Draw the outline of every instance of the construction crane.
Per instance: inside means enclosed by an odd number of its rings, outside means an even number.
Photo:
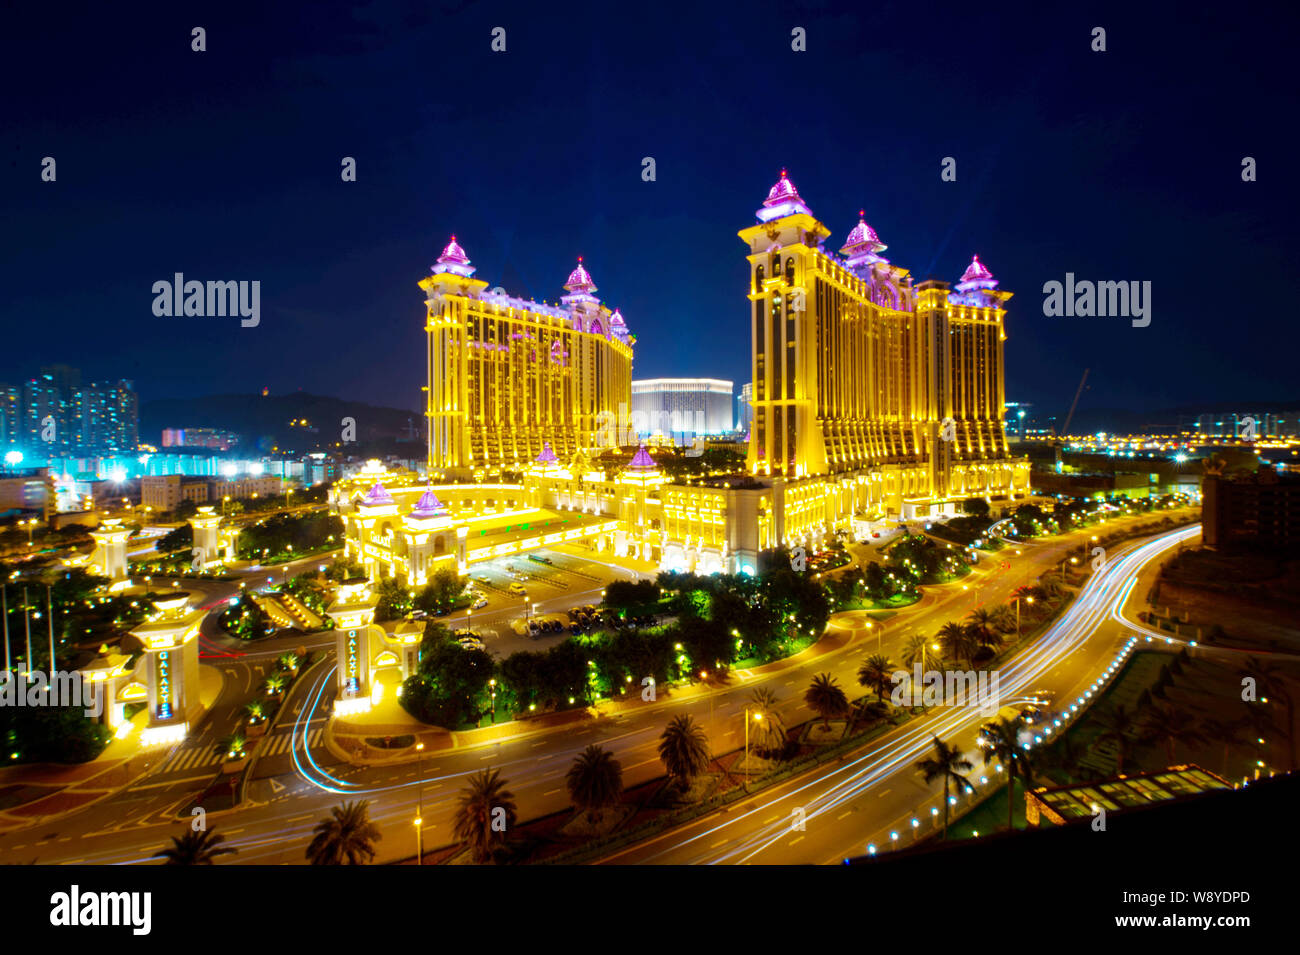
[[[1084,389],[1090,369],[1086,367],[1064,423],[1061,428],[1057,431],[1054,443],[1056,469],[1059,473],[1062,467],[1062,447],[1078,403]]]

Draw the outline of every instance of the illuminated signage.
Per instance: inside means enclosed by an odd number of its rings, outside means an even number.
[[[347,638],[347,673],[346,686],[349,691],[356,692],[359,688],[358,640],[356,630],[349,630]]]
[[[163,651],[158,654],[158,673],[157,696],[158,700],[157,715],[160,719],[169,719],[172,715],[172,704],[173,698],[171,682],[169,651]]]

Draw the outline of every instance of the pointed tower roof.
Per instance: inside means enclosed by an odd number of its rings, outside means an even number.
[[[955,287],[958,291],[965,292],[977,289],[991,289],[996,287],[998,282],[984,264],[980,262],[976,254]]]
[[[368,506],[377,506],[390,504],[394,503],[392,496],[384,487],[381,483],[377,482],[363,498],[361,504]]]
[[[841,251],[844,256],[853,257],[864,252],[875,254],[883,251],[887,248],[873,228],[864,221],[864,210],[859,210],[860,221],[850,232]]]
[[[422,495],[411,512],[411,517],[422,518],[440,516],[447,514],[447,509],[438,499],[430,485]]]
[[[763,222],[797,213],[812,215],[810,208],[804,203],[792,181],[788,178],[787,170],[783,168],[779,179],[772,187],[763,203],[763,207],[756,214],[759,220]]]
[[[611,326],[625,326],[626,324],[622,316],[620,311],[616,308],[610,317],[610,322]]]
[[[552,449],[548,441],[545,441],[541,454],[535,459],[535,463],[548,466],[557,464],[558,460]]]
[[[432,269],[433,273],[448,272],[469,277],[476,271],[461,246],[457,242],[454,234],[450,241],[444,249]]]
[[[592,293],[598,290],[590,275],[582,264],[582,257],[578,257],[578,266],[570,274],[564,288],[570,292]]]
[[[647,451],[644,441],[639,444],[638,449],[629,463],[629,468],[647,469],[651,469],[657,466]]]

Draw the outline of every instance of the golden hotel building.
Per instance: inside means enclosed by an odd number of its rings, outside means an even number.
[[[475,269],[454,236],[420,286],[426,293],[428,459],[429,473],[453,476],[481,475],[520,468],[537,458],[547,442],[562,460],[569,461],[579,449],[595,447],[601,417],[624,412],[630,401],[633,337],[618,310],[611,311],[593,294],[598,290],[580,259],[569,278],[559,307],[516,298],[473,277]]]
[[[752,338],[753,414],[746,472],[674,485],[643,446],[619,474],[607,476],[591,450],[610,443],[610,418],[621,419],[629,405],[633,339],[619,314],[603,306],[581,261],[568,279],[562,308],[516,299],[473,278],[474,268],[454,238],[421,286],[427,294],[429,488],[373,471],[336,487],[333,504],[346,520],[349,553],[365,562],[369,576],[400,574],[418,583],[441,561],[454,561],[462,573],[474,562],[564,543],[704,573],[754,571],[760,551],[780,546],[816,546],[834,529],[868,530],[873,522],[953,513],[967,496],[1006,501],[1028,494],[1029,463],[1010,457],[1002,422],[1006,292],[976,257],[954,288],[939,280],[914,283],[906,270],[881,257],[886,245],[861,217],[837,254],[826,247],[831,233],[812,213],[784,172],[741,237],[749,249],[748,323]],[[501,483],[500,471],[521,471],[521,483]],[[438,479],[478,477],[472,484]]]

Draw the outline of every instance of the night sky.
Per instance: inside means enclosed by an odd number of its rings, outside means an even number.
[[[1296,20],[1279,5],[1182,3],[1139,14],[1130,3],[1008,14],[993,4],[752,4],[310,4],[171,4],[167,6],[24,4],[3,13],[4,147],[0,381],[16,383],[47,363],[79,365],[88,378],[134,378],[143,400],[259,390],[312,392],[405,408],[418,408],[424,374],[421,278],[454,232],[486,282],[554,303],[578,255],[638,337],[634,375],[749,378],[745,248],[738,238],[784,166],[838,248],[860,209],[913,278],[957,279],[975,252],[1009,291],[1007,397],[1063,414],[1085,367],[1092,368],[1085,406],[1151,410],[1173,405],[1297,400],[1293,291],[1297,259]],[[237,318],[155,318],[151,285],[178,272],[197,280],[261,280],[261,325],[242,329]],[[1134,329],[1126,318],[1045,318],[1042,285],[1072,272],[1080,279],[1151,281],[1152,324]],[[1090,51],[1092,27],[1107,28],[1107,53]],[[358,182],[340,181],[343,156],[357,158]],[[207,28],[207,52],[191,52],[191,27]],[[57,159],[57,183],[39,180],[43,156]],[[791,29],[806,27],[808,52],[791,52]],[[1258,160],[1258,182],[1241,181],[1242,157]],[[957,182],[939,180],[944,156],[957,159]],[[490,51],[494,26],[506,28],[507,53]],[[657,182],[640,179],[645,156],[657,160]]]

